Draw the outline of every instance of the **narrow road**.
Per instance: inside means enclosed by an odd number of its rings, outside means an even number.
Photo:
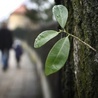
[[[42,96],[42,92],[40,80],[39,76],[36,69],[36,65],[32,64],[32,62],[30,60],[28,53],[24,53],[21,59],[20,66],[20,70],[18,67],[17,69],[17,64],[15,60],[14,53],[13,49],[10,54],[9,67],[7,71],[3,72],[2,69],[2,64],[0,64],[0,98],[43,98]]]

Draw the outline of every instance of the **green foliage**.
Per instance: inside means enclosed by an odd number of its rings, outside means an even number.
[[[47,58],[46,62],[45,66],[46,64],[45,69],[45,74],[48,75],[53,73],[56,72],[63,67],[68,57],[70,48],[69,38],[67,37],[60,39],[53,47],[49,53]]]
[[[32,10],[28,10],[26,13],[26,16],[32,20],[34,22],[38,22],[40,20],[38,16],[38,11],[37,11],[33,9]]]
[[[30,0],[30,2],[36,6],[36,8],[32,8],[32,10],[31,10],[27,13],[27,17],[28,15],[30,19],[31,18],[34,22],[39,22],[37,21],[42,22],[46,22],[44,23],[48,22],[53,21],[52,13],[51,10],[54,4],[54,3],[48,0]],[[49,4],[48,5],[48,6],[45,5]],[[32,13],[33,14],[30,13],[31,11]],[[36,11],[37,13],[34,12]],[[34,9],[35,11],[33,11]]]
[[[59,34],[59,32],[52,30],[46,30],[48,31],[44,31],[40,34],[38,36],[35,41],[34,46],[35,48],[39,48],[40,47],[46,43],[53,38]]]
[[[54,16],[55,16],[56,19],[62,28],[64,28],[67,21],[68,15],[68,11],[66,7],[61,5],[56,5],[58,6],[54,6],[52,11]]]
[[[48,75],[49,75],[56,72],[62,68],[66,62],[68,58],[69,54],[70,47],[69,36],[73,37],[78,40],[82,43],[84,44],[93,50],[96,51],[95,49],[88,44],[83,41],[77,37],[67,32],[66,31],[64,28],[66,24],[68,16],[68,12],[65,6],[61,5],[55,5],[52,10],[54,16],[58,22],[59,24],[62,28],[59,32],[52,30],[43,31],[36,39],[34,45],[35,48],[39,48],[40,47],[50,40],[51,39],[58,35],[59,33],[63,32],[67,34],[68,36],[64,38],[62,38],[58,41],[56,43],[51,50],[48,55],[46,60],[45,67],[45,74]]]

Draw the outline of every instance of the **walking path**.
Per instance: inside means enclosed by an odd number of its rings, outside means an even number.
[[[45,98],[41,95],[43,95],[42,92],[42,87],[40,82],[40,78],[37,72],[36,65],[32,64],[32,63],[28,54],[29,53],[24,53],[21,59],[20,65],[21,65],[20,67],[22,68],[18,69],[16,65],[18,65],[15,62],[14,52],[12,49],[9,63],[10,65],[7,71],[3,72],[2,69],[2,65],[0,65],[0,98]]]

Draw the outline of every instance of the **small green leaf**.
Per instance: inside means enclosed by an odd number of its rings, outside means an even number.
[[[69,54],[70,46],[69,38],[67,37],[60,39],[53,47],[49,53],[46,61],[45,68],[45,74],[48,75],[49,75],[56,72],[61,69],[64,65],[67,59]]]
[[[52,10],[53,14],[58,22],[62,28],[64,28],[67,21],[68,15],[68,11],[66,7],[62,5],[55,5]]]
[[[34,45],[35,48],[39,48],[40,47],[53,38],[59,34],[59,32],[52,30],[46,30],[48,31],[44,31],[40,34],[38,36],[35,40]]]

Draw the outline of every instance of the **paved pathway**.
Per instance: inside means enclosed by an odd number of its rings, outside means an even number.
[[[40,83],[40,79],[38,75],[36,70],[36,66],[35,65],[31,63],[30,59],[27,53],[24,53],[21,59],[21,64],[20,62],[21,67],[19,70],[16,65],[18,65],[15,62],[14,51],[11,51],[11,54],[9,62],[10,65],[8,70],[5,72],[3,72],[1,66],[3,65],[0,65],[0,98],[43,98],[42,95],[41,87]]]

